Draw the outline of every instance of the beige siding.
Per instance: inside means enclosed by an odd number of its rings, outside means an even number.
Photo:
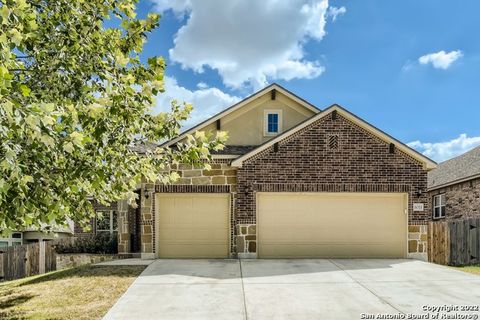
[[[271,100],[270,93],[264,95],[241,108],[227,115],[221,119],[221,131],[228,131],[229,137],[226,145],[259,145],[272,138],[272,136],[264,136],[264,114],[265,110],[282,110],[282,124],[283,132],[293,127],[314,115],[314,112],[308,109],[277,91],[276,100]],[[201,131],[212,132],[216,132],[216,123],[214,123],[199,129]]]
[[[406,257],[407,232],[406,195],[402,194],[352,193],[258,193],[257,201],[259,257],[263,258],[302,257],[317,257],[374,258],[402,258]]]

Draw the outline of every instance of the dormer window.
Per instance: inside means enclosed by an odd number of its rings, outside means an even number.
[[[282,110],[265,110],[264,127],[264,134],[265,136],[274,135],[281,133],[282,129]]]

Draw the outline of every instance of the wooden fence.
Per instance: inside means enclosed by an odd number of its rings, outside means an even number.
[[[431,222],[429,226],[428,248],[429,252],[429,261],[440,264],[458,266],[476,264],[480,263],[480,218],[469,219],[453,221]]]
[[[48,241],[9,247],[0,249],[0,281],[19,279],[25,277],[41,274],[56,270],[56,256],[55,247],[60,241]],[[65,241],[71,241],[70,239]]]

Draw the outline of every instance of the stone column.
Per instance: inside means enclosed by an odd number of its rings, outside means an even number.
[[[238,258],[242,259],[249,258],[257,258],[257,246],[256,225],[254,224],[237,224],[237,228],[236,245],[237,250]]]
[[[121,200],[123,201],[118,201],[118,222],[117,220],[118,226],[118,253],[124,254],[125,253],[129,253],[131,249],[130,238],[128,212],[129,208],[128,204],[126,200]]]
[[[141,255],[142,259],[151,259],[155,258],[154,243],[154,221],[155,223],[154,214],[154,199],[155,195],[154,190],[154,184],[150,183],[142,184],[141,195],[141,210],[140,227],[140,231]]]
[[[428,244],[428,225],[408,225],[408,257],[414,259],[428,261],[428,252],[427,248]]]

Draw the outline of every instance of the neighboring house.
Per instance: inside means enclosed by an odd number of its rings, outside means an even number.
[[[475,217],[480,217],[480,147],[477,147],[472,150],[453,159],[440,163],[437,168],[429,172],[428,177],[428,188],[432,203],[432,216],[434,220],[443,219],[452,220]]]
[[[53,232],[44,232],[34,229],[28,229],[25,231],[16,231],[11,233],[8,237],[0,238],[0,248],[5,247],[39,242],[40,241],[49,241],[61,238],[71,237],[73,233],[73,224],[68,227],[55,227]]]
[[[139,208],[135,210],[122,201],[117,206],[118,219],[119,251],[123,253],[140,251],[143,258],[276,258],[305,257],[412,258],[427,259],[427,225],[432,219],[431,206],[427,192],[427,172],[436,167],[436,163],[339,106],[334,105],[322,111],[278,85],[274,83],[162,145],[172,147],[190,133],[197,131],[228,131],[229,137],[226,148],[214,154],[210,171],[188,165],[172,165],[169,170],[178,172],[181,177],[175,184],[143,183],[140,190]]]

